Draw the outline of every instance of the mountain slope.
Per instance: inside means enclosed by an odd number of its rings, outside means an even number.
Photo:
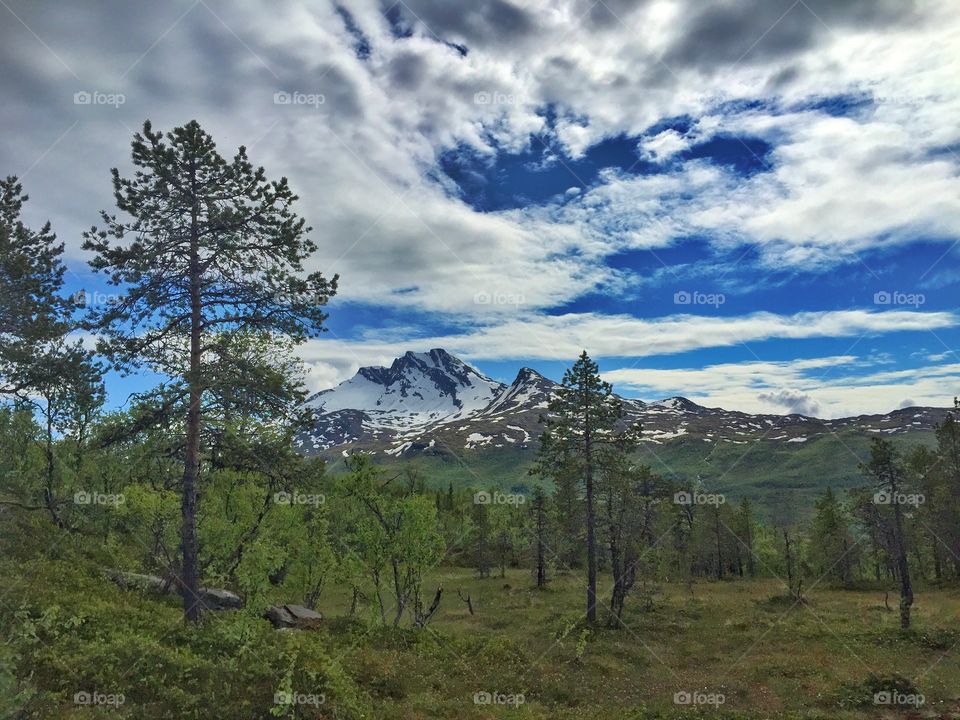
[[[334,460],[358,451],[372,454],[380,463],[417,459],[431,479],[444,484],[453,480],[472,485],[521,485],[530,483],[526,471],[535,456],[541,417],[557,384],[529,368],[522,368],[509,386],[487,377],[440,348],[426,353],[407,353],[386,368],[361,368],[354,377],[307,400],[317,412],[316,425],[296,439],[301,452]],[[841,488],[862,482],[857,465],[867,457],[870,436],[895,437],[904,445],[933,441],[932,430],[946,416],[947,408],[910,407],[883,414],[824,420],[800,415],[752,414],[702,406],[680,396],[651,403],[623,398],[628,421],[641,423],[644,437],[637,455],[656,471],[681,482],[698,478],[718,493],[764,495],[772,506],[792,493],[811,494],[829,486]]]

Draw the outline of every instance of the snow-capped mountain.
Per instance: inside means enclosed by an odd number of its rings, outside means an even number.
[[[485,408],[502,393],[505,385],[486,377],[442,349],[435,349],[425,353],[408,352],[394,361],[390,367],[364,367],[352,378],[329,390],[321,391],[307,400],[321,415],[358,409],[366,414],[372,426],[396,429],[406,429],[463,418]]]
[[[493,380],[440,348],[424,353],[408,352],[387,367],[363,367],[353,377],[333,388],[313,395],[307,402],[317,413],[316,425],[296,438],[299,449],[307,455],[344,456],[358,450],[390,459],[429,456],[456,458],[468,451],[533,450],[541,429],[540,419],[557,384],[530,368],[522,368],[510,385]],[[648,403],[635,399],[622,399],[628,421],[642,424],[643,439],[653,453],[657,447],[691,442],[710,455],[713,446],[745,445],[758,440],[788,449],[847,431],[879,435],[928,432],[946,416],[946,408],[908,408],[881,415],[825,420],[799,415],[753,414],[703,407],[681,396]]]

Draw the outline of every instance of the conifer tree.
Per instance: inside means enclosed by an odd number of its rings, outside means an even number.
[[[899,454],[891,443],[881,438],[873,438],[871,442],[871,452],[869,460],[861,466],[862,471],[871,479],[877,492],[873,503],[892,507],[892,520],[889,526],[892,532],[893,556],[897,578],[900,584],[900,609],[901,627],[905,629],[910,627],[913,593],[908,560],[908,552],[905,530],[904,510],[902,500],[906,493],[903,463]]]
[[[830,487],[816,505],[816,513],[813,520],[811,538],[813,560],[818,563],[817,572],[818,576],[826,573],[843,583],[849,583],[852,578],[854,541],[851,536],[849,518]]]
[[[596,624],[597,584],[596,496],[595,482],[603,453],[625,453],[636,441],[636,428],[624,428],[624,412],[621,401],[613,394],[611,385],[600,379],[597,365],[584,350],[574,365],[566,371],[560,385],[550,401],[542,435],[537,467],[539,472],[549,475],[559,468],[574,469],[584,489],[587,565],[586,618],[589,623]]]
[[[29,199],[15,176],[0,180],[0,395],[22,397],[37,384],[38,360],[48,344],[64,336],[68,330],[68,308],[61,294],[65,268],[61,260],[64,244],[58,243],[49,223],[44,224],[39,230],[33,230],[25,225],[21,218],[22,206]]]
[[[229,364],[229,349],[237,344],[223,341],[224,335],[254,333],[263,338],[284,337],[298,343],[323,330],[324,306],[336,290],[337,277],[327,280],[318,271],[305,276],[302,263],[317,247],[306,236],[310,229],[292,209],[296,199],[285,178],[268,182],[263,169],[252,166],[242,146],[230,161],[221,157],[211,136],[195,120],[166,134],[154,132],[148,120],[132,141],[133,178],[124,178],[116,168],[112,170],[114,197],[122,218],[102,212],[103,227],[85,232],[85,248],[95,253],[90,265],[121,291],[117,300],[90,313],[89,326],[103,335],[99,348],[118,368],[145,366],[166,377],[186,400],[181,497],[181,589],[185,618],[195,622],[199,617],[198,596],[197,487],[200,474],[203,419],[206,396],[217,383],[217,370]]]

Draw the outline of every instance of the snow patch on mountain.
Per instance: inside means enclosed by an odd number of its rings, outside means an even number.
[[[485,408],[504,391],[504,385],[483,375],[442,349],[435,349],[427,353],[408,352],[389,367],[362,367],[355,376],[333,388],[316,394],[307,401],[320,414],[351,410],[363,412],[369,425],[393,429],[414,428],[440,422],[449,422],[465,418]]]

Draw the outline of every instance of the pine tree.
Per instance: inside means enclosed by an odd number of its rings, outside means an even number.
[[[543,474],[551,476],[559,467],[566,471],[574,467],[584,489],[585,505],[587,572],[586,617],[589,623],[596,624],[597,586],[597,561],[595,480],[602,454],[606,452],[625,453],[636,441],[635,432],[622,429],[624,414],[621,402],[612,392],[612,386],[600,379],[597,365],[584,350],[574,365],[567,370],[549,405],[541,440],[537,469]]]
[[[532,517],[534,534],[535,550],[536,587],[540,589],[544,588],[547,582],[546,571],[546,555],[549,506],[549,499],[542,487],[538,485],[533,490],[530,512]]]
[[[900,605],[901,627],[905,629],[910,627],[910,618],[913,601],[913,590],[910,576],[904,516],[901,500],[906,491],[902,460],[892,444],[881,438],[873,438],[871,442],[871,453],[868,462],[861,465],[861,470],[872,480],[879,497],[886,500],[885,504],[892,506],[893,513],[892,528],[893,551],[896,573],[900,583]]]
[[[305,236],[310,230],[291,208],[296,200],[285,179],[267,181],[263,168],[253,168],[242,146],[229,162],[219,154],[212,138],[195,120],[166,134],[153,131],[149,120],[132,141],[133,178],[123,178],[115,167],[112,172],[116,206],[128,219],[102,212],[103,228],[86,231],[84,248],[96,253],[90,264],[123,292],[117,301],[91,312],[88,325],[103,335],[99,349],[119,368],[144,365],[170,378],[187,403],[181,496],[181,589],[186,620],[198,621],[197,498],[205,397],[217,382],[217,368],[230,364],[232,343],[221,339],[232,334],[255,333],[264,338],[283,335],[298,343],[323,330],[324,306],[336,290],[337,277],[327,280],[318,271],[303,277],[302,263],[317,247]]]
[[[67,527],[59,507],[55,437],[73,434],[75,440],[82,443],[82,432],[104,400],[101,370],[80,341],[68,342],[67,337],[72,328],[73,305],[61,295],[65,268],[62,262],[63,244],[58,242],[48,222],[37,231],[31,230],[21,220],[22,206],[28,199],[14,176],[0,181],[0,395],[12,396],[37,412],[43,425],[45,470],[43,491],[44,503],[55,523],[62,528]]]
[[[61,260],[64,244],[58,243],[49,223],[44,224],[39,230],[32,230],[22,222],[21,213],[23,204],[29,199],[15,176],[0,180],[0,394],[24,398],[36,384],[37,359],[45,352],[49,344],[64,336],[68,330],[68,305],[60,295],[65,268]]]
[[[816,502],[816,513],[813,520],[811,539],[811,550],[814,561],[818,563],[817,575],[827,574],[845,584],[851,582],[853,564],[852,549],[854,545],[850,530],[849,518],[833,492],[829,487],[823,497]]]

